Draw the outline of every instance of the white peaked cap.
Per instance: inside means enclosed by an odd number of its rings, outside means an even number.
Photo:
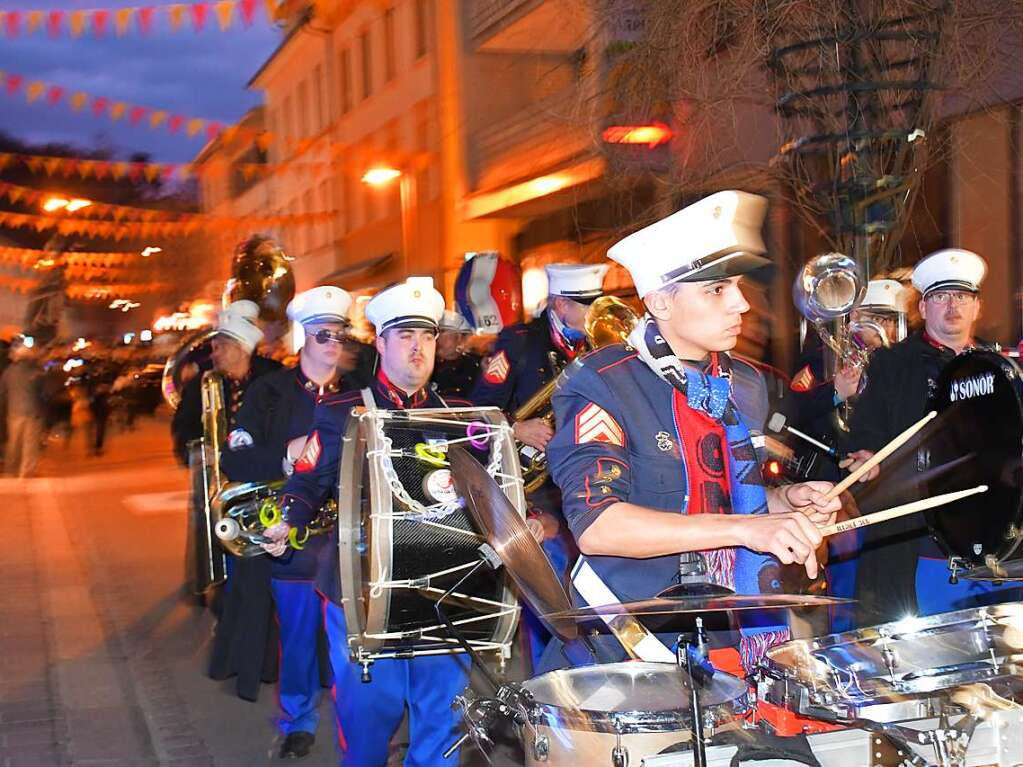
[[[936,290],[947,289],[978,292],[986,274],[987,268],[985,261],[974,252],[962,249],[943,249],[930,254],[918,262],[912,273],[912,285],[924,295]]]
[[[441,330],[472,333],[472,327],[463,316],[459,312],[445,309],[439,322],[439,326]]]
[[[295,296],[289,303],[286,310],[288,318],[303,324],[310,324],[332,322],[348,324],[348,312],[353,300],[348,292],[335,286],[318,286],[303,292]]]
[[[253,301],[241,300],[228,305],[224,310],[219,313],[216,328],[217,332],[232,339],[238,343],[250,353],[254,350],[264,336],[263,332],[255,322],[259,312],[259,308]]]
[[[611,247],[607,255],[629,271],[640,297],[670,284],[681,281],[710,281],[743,274],[769,264],[761,231],[767,208],[767,198],[739,191],[724,191],[713,194],[626,237]]]
[[[578,264],[556,263],[545,266],[545,270],[548,280],[548,291],[551,296],[559,296],[572,299],[581,302],[589,302],[601,296],[603,280],[610,266],[606,264]]]
[[[371,299],[366,306],[365,313],[367,318],[375,327],[378,335],[391,328],[406,327],[437,329],[444,310],[445,303],[443,297],[434,287],[432,277],[409,277],[406,281],[386,288]]]
[[[894,312],[905,312],[905,289],[901,283],[895,280],[888,279],[870,280],[858,308],[882,310]]]

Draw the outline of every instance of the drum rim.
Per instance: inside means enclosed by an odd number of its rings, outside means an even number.
[[[966,350],[955,357],[944,366],[939,374],[935,394],[940,393],[940,397],[932,396],[929,403],[930,407],[941,413],[953,405],[947,395],[950,379],[958,365],[965,364],[971,360],[982,359],[991,363],[1005,374],[1007,378],[1014,379],[1023,385],[1023,368],[1014,360],[993,350],[975,348]],[[935,515],[931,513],[924,513],[929,533],[943,551],[947,554],[958,557],[972,567],[988,565],[986,559],[963,547],[951,544],[947,537],[933,522]],[[1023,542],[1023,535],[1017,535],[995,552],[987,555],[994,558],[996,564],[1010,560]],[[1013,385],[1011,389],[1016,400],[1021,419],[1023,417],[1023,392],[1019,386]],[[1023,492],[1017,498],[1015,518],[1023,530]]]
[[[345,557],[346,551],[355,546],[361,527],[362,479],[365,463],[366,449],[347,449],[366,442],[358,407],[352,410],[342,443],[342,451],[338,481],[339,493],[338,541],[342,604],[345,616],[348,648],[370,651],[378,649],[381,642],[366,638],[367,616],[366,604],[363,598],[363,581],[360,559]],[[343,480],[347,477],[358,478],[346,487]]]

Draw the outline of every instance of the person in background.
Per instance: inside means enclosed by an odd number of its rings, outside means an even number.
[[[36,353],[26,337],[19,337],[11,346],[11,362],[0,376],[0,398],[6,411],[7,439],[4,466],[5,473],[22,478],[30,477],[36,468],[42,440],[43,409],[39,396],[41,386],[42,370],[36,359]]]
[[[437,359],[431,381],[439,394],[467,398],[474,386],[479,375],[481,357],[468,349],[467,344],[472,335],[472,328],[462,315],[455,311],[445,310],[440,322],[437,343]]]

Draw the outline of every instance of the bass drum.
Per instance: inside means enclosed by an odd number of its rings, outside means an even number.
[[[987,491],[926,512],[927,522],[935,539],[950,556],[958,557],[966,567],[994,566],[1017,555],[1023,531],[1023,373],[1015,361],[993,352],[976,350],[957,355],[943,370],[932,398],[932,406],[940,415],[917,451],[917,471],[932,474],[922,485],[923,498],[984,484]],[[950,467],[939,474],[940,467]]]
[[[525,516],[525,503],[515,443],[503,414],[495,408],[471,409],[373,410],[357,408],[350,417],[342,451],[338,521],[340,576],[350,652],[355,662],[366,663],[376,659],[461,652],[462,648],[439,621],[434,608],[438,599],[453,587],[458,586],[444,603],[445,613],[474,649],[508,658],[520,607],[502,571],[482,568],[460,583],[480,559],[478,548],[486,541],[455,491],[446,457],[448,445],[458,444],[479,461],[500,484],[520,515]]]

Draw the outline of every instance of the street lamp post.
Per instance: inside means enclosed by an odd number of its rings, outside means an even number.
[[[404,171],[391,167],[374,167],[367,171],[362,178],[363,183],[377,187],[382,187],[398,179],[399,185],[401,228],[402,271],[404,276],[408,274],[410,261],[412,263],[417,228],[416,191],[416,183],[415,174],[408,171]]]

